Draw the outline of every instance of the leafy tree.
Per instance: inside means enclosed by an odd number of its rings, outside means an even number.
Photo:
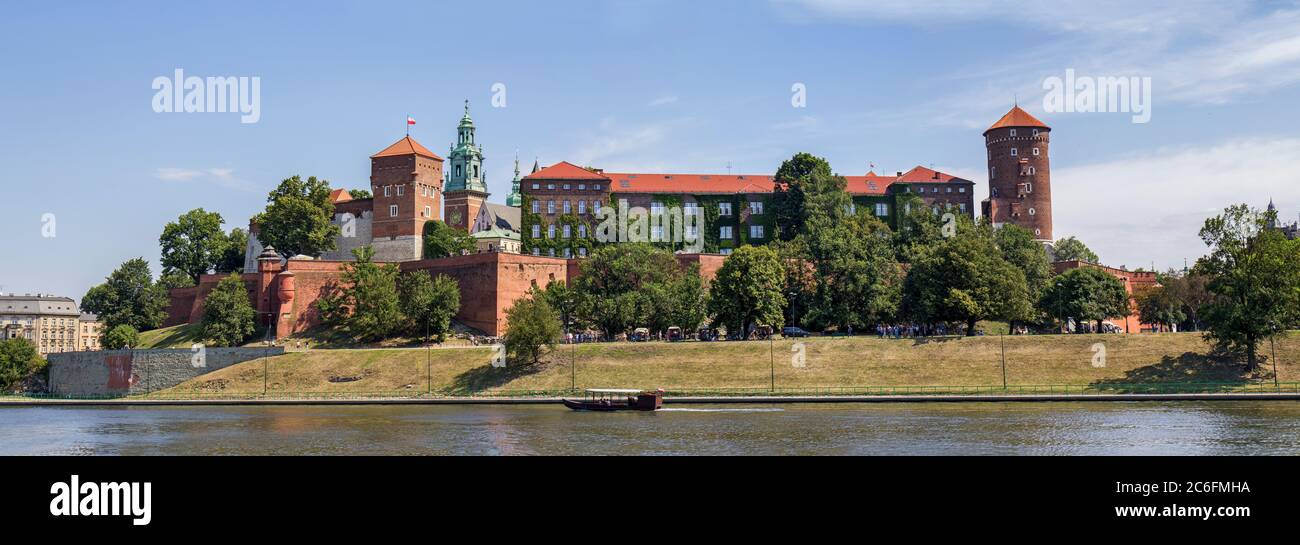
[[[335,239],[340,233],[339,227],[331,223],[334,208],[329,198],[330,188],[327,181],[311,177],[304,181],[297,175],[282,181],[279,186],[268,195],[268,207],[253,220],[259,227],[258,239],[265,245],[273,246],[285,258],[297,255],[319,256],[323,252],[335,249]]]
[[[124,263],[106,278],[106,282],[91,288],[81,301],[81,310],[97,314],[108,330],[118,325],[129,325],[138,332],[158,328],[166,318],[167,294],[163,287],[153,282],[147,261],[142,258],[135,258]]]
[[[1254,371],[1257,367],[1257,349],[1260,341],[1281,331],[1296,320],[1300,309],[1300,241],[1287,240],[1282,232],[1268,227],[1275,218],[1275,212],[1261,213],[1241,204],[1228,207],[1222,215],[1207,219],[1199,234],[1211,252],[1197,261],[1196,272],[1208,276],[1207,290],[1216,297],[1200,308],[1207,327],[1205,337],[1220,349],[1244,352],[1247,357],[1247,370]]]
[[[805,321],[816,293],[815,269],[805,235],[799,235],[788,241],[776,240],[766,246],[776,251],[784,271],[784,281],[782,290],[786,303],[783,323],[787,325],[807,325]]]
[[[462,229],[449,226],[438,219],[425,222],[423,229],[424,258],[431,259],[460,255],[465,252],[473,253],[476,247],[474,240]]]
[[[371,190],[365,189],[351,189],[347,191],[353,200],[358,200],[372,198]]]
[[[398,281],[399,305],[407,321],[408,332],[418,335],[428,333],[436,336],[436,340],[440,343],[446,340],[446,335],[451,329],[451,319],[460,309],[460,294],[458,282],[449,276],[440,274],[435,277],[424,271],[413,271],[401,274]]]
[[[979,320],[996,319],[1008,319],[1025,316],[1032,311],[1024,273],[1003,258],[986,230],[969,230],[940,242],[933,250],[925,252],[909,269],[904,286],[904,312],[921,322],[958,321],[966,323],[968,336],[975,334],[975,325]]]
[[[1201,316],[1201,309],[1207,304],[1214,300],[1215,296],[1208,291],[1209,278],[1202,274],[1191,272],[1186,274],[1171,270],[1158,278],[1167,294],[1182,305],[1181,312],[1185,315],[1188,328],[1193,331],[1200,331],[1203,327]]]
[[[507,329],[504,341],[507,361],[517,364],[530,365],[538,363],[544,355],[563,339],[563,333],[560,316],[545,300],[534,293],[516,300],[507,311]]]
[[[975,227],[965,214],[954,213],[952,218],[954,223],[945,236],[945,219],[943,214],[936,214],[933,209],[926,205],[921,197],[911,193],[906,193],[899,198],[897,207],[900,206],[898,228],[894,235],[893,242],[897,260],[904,263],[913,263],[919,261],[925,253],[934,249],[947,238]]]
[[[157,283],[163,290],[168,290],[180,288],[192,287],[196,285],[194,280],[189,276],[178,271],[173,271],[168,273],[164,273],[159,279]]]
[[[799,234],[805,232],[810,206],[816,206],[819,196],[841,194],[847,204],[848,195],[844,190],[846,185],[844,179],[833,174],[829,164],[825,159],[806,153],[798,153],[781,165],[774,177],[775,185],[771,200],[771,207],[775,222],[778,238],[782,240],[790,240]]]
[[[729,332],[747,334],[753,325],[770,325],[777,329],[784,325],[784,310],[786,302],[783,292],[785,285],[785,270],[776,251],[770,248],[745,245],[740,247],[727,257],[711,284],[708,307],[716,323],[725,325]]]
[[[1036,302],[1040,300],[1053,275],[1051,264],[1044,245],[1036,240],[1031,232],[1018,226],[1008,224],[994,230],[994,240],[1004,259],[1024,273],[1030,302]],[[1035,320],[1040,316],[1032,312],[1028,315],[1011,319],[1013,327],[1016,320]],[[990,228],[986,223],[980,227],[986,229]]]
[[[1055,261],[1081,261],[1089,263],[1099,263],[1099,259],[1097,255],[1086,246],[1083,242],[1072,236],[1057,241],[1053,246],[1053,250]]]
[[[1172,328],[1186,319],[1184,311],[1185,305],[1177,297],[1175,291],[1164,285],[1142,290],[1134,295],[1141,322],[1165,325]]]
[[[580,313],[583,318],[605,332],[605,336],[612,336],[638,326],[646,326],[650,320],[649,314],[654,307],[651,296],[665,292],[649,290],[652,285],[668,283],[687,273],[679,265],[671,252],[646,243],[623,243],[606,245],[598,249],[581,263],[582,273],[574,282],[574,288],[580,295]]]
[[[113,350],[121,349],[131,347],[137,347],[139,344],[139,335],[136,329],[127,324],[122,324],[113,327],[104,335],[103,342],[103,346],[108,349]]]
[[[11,338],[0,340],[0,390],[8,391],[24,379],[43,370],[47,362],[40,356],[36,346],[32,341],[24,338]]]
[[[208,212],[200,207],[189,211],[179,217],[177,221],[166,224],[159,240],[164,275],[173,272],[181,272],[197,282],[200,276],[209,272],[219,265],[230,242],[221,227],[224,221],[220,214],[215,212]]]
[[[242,272],[244,264],[245,251],[248,243],[248,233],[240,228],[235,228],[226,236],[227,242],[225,248],[214,267],[214,271],[218,274],[232,272]]]
[[[902,269],[895,260],[889,228],[878,219],[867,214],[841,218],[838,209],[826,208],[811,214],[808,224],[808,244],[814,267],[814,296],[809,305],[808,321],[819,326],[857,327],[862,328],[894,317],[899,309],[903,276]]]
[[[1099,332],[1105,318],[1127,316],[1130,312],[1129,297],[1121,280],[1098,268],[1092,267],[1082,267],[1070,270],[1054,278],[1044,292],[1040,305],[1048,315],[1063,322],[1071,317],[1079,322],[1095,321]]]
[[[404,317],[400,308],[397,284],[399,273],[398,267],[393,263],[380,264],[373,261],[373,247],[365,246],[353,250],[355,261],[345,264],[339,284],[330,288],[318,300],[318,308],[321,312],[323,321],[353,340],[364,342],[377,341],[389,337],[404,325]]]
[[[238,346],[254,334],[256,327],[255,319],[256,313],[249,300],[247,288],[239,276],[233,273],[221,280],[207,296],[204,302],[204,312],[202,320],[202,337],[217,346]]]
[[[564,282],[551,282],[541,289],[534,288],[534,292],[557,312],[566,330],[576,329],[580,325],[581,295],[574,289]]]

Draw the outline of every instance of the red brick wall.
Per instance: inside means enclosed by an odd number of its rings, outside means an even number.
[[[187,288],[178,288],[170,290],[168,294],[169,300],[167,311],[167,317],[163,323],[163,327],[169,327],[177,325],[189,323],[191,313],[197,293],[197,287],[189,287]]]
[[[988,131],[985,136],[990,172],[990,199],[985,212],[995,224],[1010,223],[1026,228],[1040,240],[1053,240],[1049,151],[1049,129],[1028,127],[1004,127]],[[1033,175],[1024,174],[1030,166],[1035,171]],[[1039,155],[1033,155],[1033,148],[1039,148]],[[1016,149],[1017,155],[1011,156],[1012,147]]]
[[[1111,321],[1124,328],[1126,332],[1136,333],[1146,330],[1154,330],[1156,326],[1140,321],[1134,294],[1146,289],[1160,286],[1156,278],[1156,273],[1143,271],[1131,271],[1109,267],[1103,265],[1074,260],[1053,263],[1053,268],[1056,274],[1061,274],[1068,270],[1084,267],[1092,267],[1100,269],[1123,281],[1126,292],[1130,296],[1130,315],[1122,317],[1113,317]]]

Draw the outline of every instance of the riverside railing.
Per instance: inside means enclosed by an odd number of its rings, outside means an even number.
[[[1129,394],[1285,393],[1300,394],[1300,382],[1224,382],[1069,384],[935,386],[916,385],[840,386],[771,388],[767,386],[699,388],[665,388],[666,397],[765,397],[788,396],[824,397],[841,396],[930,396],[1105,395]],[[97,396],[68,396],[53,394],[0,394],[0,401],[45,400],[290,400],[409,399],[553,398],[581,395],[582,389],[531,390],[503,389],[468,393],[450,391],[418,392],[408,391],[293,391],[249,392],[159,392],[126,396],[101,395]]]

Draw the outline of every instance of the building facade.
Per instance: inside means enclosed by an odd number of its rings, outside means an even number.
[[[648,241],[683,250],[688,246],[680,240],[703,237],[701,252],[727,254],[744,244],[759,245],[774,240],[776,228],[770,202],[776,183],[772,176],[752,175],[611,173],[562,162],[533,172],[521,180],[521,243],[525,254],[556,257],[583,257],[597,245],[598,215],[603,207],[615,206],[621,216],[640,206],[653,216],[679,208],[682,214],[692,213],[701,219],[696,235],[674,236],[670,227],[649,226]],[[891,177],[870,172],[863,176],[846,176],[846,190],[852,198],[848,214],[870,213],[896,229],[901,215],[908,213],[909,202],[920,202],[936,211],[953,210],[973,218],[973,182],[919,166]]]
[[[987,155],[989,183],[989,197],[982,202],[982,213],[996,227],[1006,224],[1018,225],[1032,232],[1037,240],[1048,242],[1053,241],[1049,150],[1050,128],[1027,112],[1016,106],[984,132]]]
[[[5,339],[23,338],[32,342],[42,356],[47,354],[98,349],[99,323],[92,315],[82,315],[74,299],[43,294],[30,295],[0,294],[0,333]],[[95,338],[89,339],[92,334]]]

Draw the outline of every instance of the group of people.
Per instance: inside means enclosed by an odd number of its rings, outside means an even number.
[[[947,324],[879,324],[875,327],[878,338],[890,338],[894,339],[939,336],[948,335]]]

